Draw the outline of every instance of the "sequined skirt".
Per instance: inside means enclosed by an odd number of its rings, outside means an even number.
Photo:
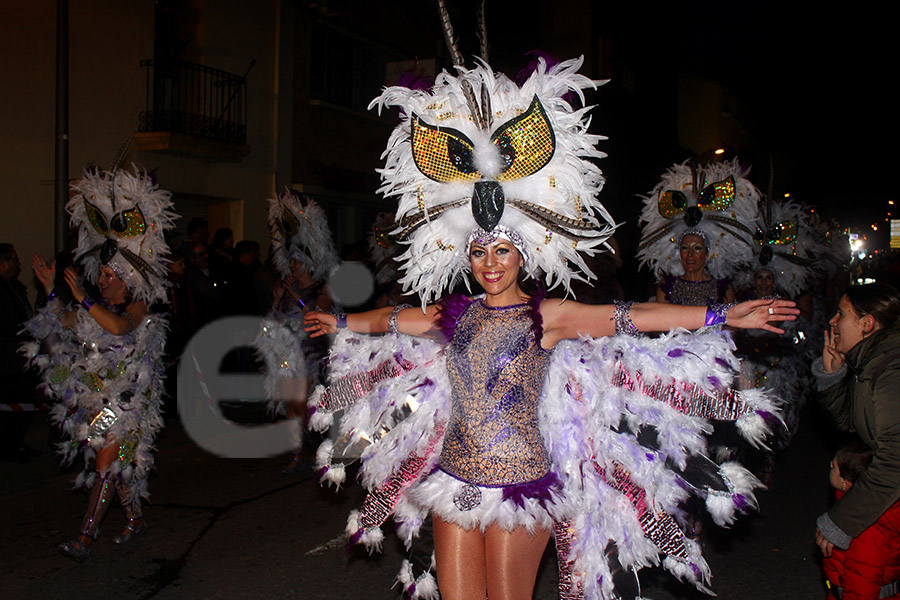
[[[530,531],[541,528],[550,528],[555,520],[563,517],[564,511],[560,484],[555,474],[550,472],[538,480],[514,485],[490,487],[480,486],[461,480],[442,470],[437,470],[408,492],[409,499],[444,519],[468,530],[478,527],[483,530],[493,524],[508,530],[523,527]]]

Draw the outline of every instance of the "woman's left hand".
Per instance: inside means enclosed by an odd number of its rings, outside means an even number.
[[[726,316],[726,325],[742,329],[761,329],[775,333],[783,334],[784,330],[770,324],[774,322],[789,321],[795,320],[800,312],[794,301],[784,300],[764,299],[760,300],[751,300],[737,304],[730,309]]]
[[[71,267],[67,267],[64,273],[64,277],[73,295],[74,300],[79,303],[86,297],[86,293],[81,286],[76,272]]]

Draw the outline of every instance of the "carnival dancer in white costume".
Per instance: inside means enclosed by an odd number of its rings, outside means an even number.
[[[697,166],[689,162],[673,165],[645,198],[641,218],[643,225],[638,257],[653,270],[659,279],[657,301],[694,305],[734,301],[734,292],[731,281],[735,274],[750,259],[753,229],[747,225],[757,222],[759,191],[747,178],[747,172],[735,160]]]
[[[66,463],[82,453],[86,466],[76,483],[91,489],[82,529],[76,539],[59,544],[60,554],[78,561],[86,560],[108,507],[117,495],[125,512],[128,524],[114,542],[124,545],[146,530],[140,500],[148,497],[147,479],[153,464],[154,439],[162,426],[160,411],[164,391],[162,360],[167,322],[149,309],[154,303],[166,301],[165,255],[169,252],[162,234],[174,221],[169,192],[159,189],[147,173],[116,170],[109,172],[88,168],[82,179],[71,184],[74,194],[66,207],[80,233],[75,259],[81,262],[86,278],[99,287],[102,299],[88,297],[75,270],[66,268],[65,279],[78,306],[63,306],[53,287],[56,265],[35,254],[33,269],[48,294],[48,305],[26,324],[26,331],[38,341],[23,347],[32,364],[42,368],[44,389],[58,401],[51,416],[70,439],[59,446]]]
[[[281,277],[274,288],[273,305],[264,322],[255,344],[266,366],[266,390],[270,400],[270,412],[285,415],[288,421],[292,460],[282,473],[312,477],[312,468],[302,460],[306,405],[309,389],[322,382],[328,343],[326,339],[310,339],[303,330],[303,315],[312,309],[328,311],[332,309],[332,297],[326,280],[340,263],[324,211],[313,199],[289,189],[269,199],[268,219],[271,233],[273,261]]]
[[[735,365],[724,337],[695,343],[685,334],[653,340],[625,336],[601,339],[617,332],[658,331],[718,324],[780,331],[770,323],[795,318],[791,302],[770,300],[710,308],[657,304],[590,306],[524,292],[520,277],[538,278],[551,286],[590,276],[579,253],[599,250],[614,227],[596,197],[604,179],[592,159],[598,137],[587,133],[587,108],[573,108],[565,98],[597,84],[577,73],[581,60],[569,60],[547,70],[545,63],[520,87],[483,64],[469,71],[457,60],[457,75],[442,73],[429,92],[390,87],[374,102],[380,107],[400,106],[406,118],[391,136],[382,173],[386,195],[399,197],[397,237],[409,247],[401,257],[405,288],[420,295],[422,308],[382,309],[352,315],[309,312],[306,330],[315,337],[340,331],[330,354],[330,385],[313,394],[310,427],[328,427],[334,410],[345,409],[339,442],[320,446],[318,460],[324,480],[342,483],[348,446],[365,446],[360,478],[372,492],[346,526],[351,539],[377,549],[383,537],[380,526],[392,514],[407,543],[429,513],[433,514],[437,576],[441,598],[531,598],[539,561],[552,532],[557,541],[563,597],[613,598],[616,564],[628,570],[659,562],[702,587],[709,573],[697,545],[683,537],[671,515],[692,484],[705,495],[718,523],[730,523],[736,510],[752,504],[753,478],[738,466],[703,464],[705,417],[740,418],[747,435],[759,441],[766,428],[761,416],[774,410],[763,394],[737,395],[725,388]],[[452,296],[439,304],[429,303],[469,271],[486,293],[480,297]],[[427,576],[412,578],[406,566],[398,578],[412,597],[436,597],[435,581]],[[711,478],[703,485],[689,474],[702,464]],[[694,383],[672,381],[671,373],[681,372]]]
[[[735,339],[742,362],[742,370],[746,385],[773,390],[781,402],[783,418],[787,428],[780,430],[775,439],[775,447],[780,450],[786,448],[799,426],[800,413],[811,387],[809,371],[813,353],[820,344],[809,339],[812,313],[812,297],[807,291],[813,280],[816,245],[813,240],[813,229],[808,209],[799,203],[787,200],[775,201],[769,199],[761,204],[760,215],[755,226],[753,260],[747,269],[740,270],[735,279],[740,290],[754,290],[758,288],[757,280],[767,281],[770,277],[774,285],[769,293],[745,293],[742,299],[765,298],[784,298],[794,300],[801,312],[797,320],[785,326],[788,335],[776,336],[763,332],[741,332]]]

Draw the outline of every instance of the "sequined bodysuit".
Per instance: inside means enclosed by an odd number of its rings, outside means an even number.
[[[550,468],[550,461],[538,427],[537,410],[543,383],[551,356],[536,340],[531,309],[527,304],[495,308],[485,306],[482,301],[474,301],[462,314],[453,333],[448,363],[453,400],[448,428],[439,463],[442,470],[459,479],[482,486],[506,486],[534,481],[546,475]]]
[[[684,305],[706,305],[724,302],[730,279],[713,279],[702,281],[691,281],[678,277],[667,275],[664,280],[662,288],[669,303]]]

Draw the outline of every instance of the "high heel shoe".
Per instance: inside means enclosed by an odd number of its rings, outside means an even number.
[[[90,548],[79,540],[77,538],[70,541],[65,541],[58,544],[58,550],[61,555],[76,561],[82,564],[90,555]]]
[[[135,526],[132,519],[125,526],[125,531],[114,539],[114,542],[119,545],[126,544],[141,536],[146,533],[146,526],[142,519],[139,524]]]

